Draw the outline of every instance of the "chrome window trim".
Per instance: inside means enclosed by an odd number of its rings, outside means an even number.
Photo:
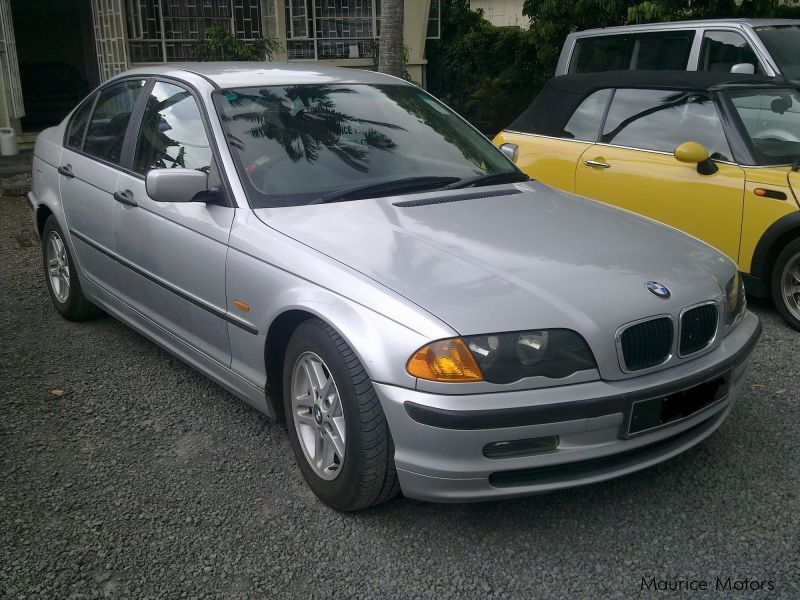
[[[584,143],[599,146],[629,150],[644,152],[669,156],[674,156],[674,152],[668,152],[620,145],[602,142],[557,137],[540,134],[530,133],[506,129],[502,132],[520,135],[524,135],[542,138],[571,142]],[[744,167],[750,165],[745,165],[731,161],[711,158],[711,160],[716,163]]]
[[[690,358],[696,358],[710,351],[715,344],[719,335],[722,311],[720,309],[720,303],[715,300],[710,300],[693,304],[682,309],[679,314],[678,329],[676,337],[677,343],[676,350],[676,354],[679,359]],[[687,354],[682,354],[680,350],[680,343],[683,326],[683,321],[685,313],[695,308],[708,305],[712,305],[716,307],[717,311],[716,327],[713,335],[705,346],[698,350]]]
[[[615,345],[619,364],[622,371],[627,374],[632,374],[639,375],[648,373],[659,369],[672,360],[676,352],[675,344],[676,338],[675,332],[676,332],[674,316],[664,313],[640,319],[621,325],[617,330],[615,334]],[[625,362],[621,340],[622,334],[628,329],[636,325],[651,321],[657,320],[666,318],[671,321],[673,329],[670,350],[666,357],[661,363],[645,369],[629,370]]]

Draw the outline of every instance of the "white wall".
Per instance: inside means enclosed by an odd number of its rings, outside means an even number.
[[[522,14],[524,0],[470,0],[470,6],[472,10],[482,9],[484,13],[484,17],[493,24],[499,26],[515,26],[527,28],[529,24],[529,19]]]

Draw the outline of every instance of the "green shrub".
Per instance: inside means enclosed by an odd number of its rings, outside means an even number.
[[[280,48],[280,44],[271,38],[265,38],[245,41],[235,37],[222,23],[214,23],[206,29],[205,38],[194,43],[191,50],[191,55],[194,60],[205,62],[218,61],[266,61],[271,60],[273,56]]]
[[[536,58],[536,48],[532,32],[514,27],[496,27],[484,19],[481,11],[470,10],[468,0],[442,0],[442,39],[429,41],[427,47],[427,86],[430,92],[455,109],[487,135],[493,135],[511,122],[528,104],[551,74],[541,68]]]

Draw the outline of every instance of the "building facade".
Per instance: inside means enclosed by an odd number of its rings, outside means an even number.
[[[0,0],[0,127],[9,124],[19,131],[32,132],[59,121],[74,104],[93,87],[127,68],[151,64],[191,60],[192,46],[212,23],[223,23],[238,39],[249,40],[270,37],[277,40],[281,49],[273,61],[319,61],[344,67],[371,68],[380,30],[380,0],[34,0]],[[413,80],[424,85],[425,45],[427,39],[439,37],[441,0],[405,0],[404,38],[408,53],[408,70]]]
[[[470,8],[474,10],[482,9],[484,18],[494,25],[503,27],[514,26],[528,29],[530,19],[522,14],[524,0],[470,0]]]

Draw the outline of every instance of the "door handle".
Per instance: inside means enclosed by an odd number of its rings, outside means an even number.
[[[65,164],[57,168],[58,173],[66,177],[70,178],[74,178],[75,176],[74,172],[73,172],[71,164]]]
[[[584,163],[586,166],[600,168],[604,169],[609,168],[610,168],[611,165],[607,163],[601,161],[591,160],[585,160]]]
[[[113,196],[116,201],[128,206],[136,207],[138,204],[133,197],[133,193],[128,190],[123,191],[118,191],[113,194]]]

